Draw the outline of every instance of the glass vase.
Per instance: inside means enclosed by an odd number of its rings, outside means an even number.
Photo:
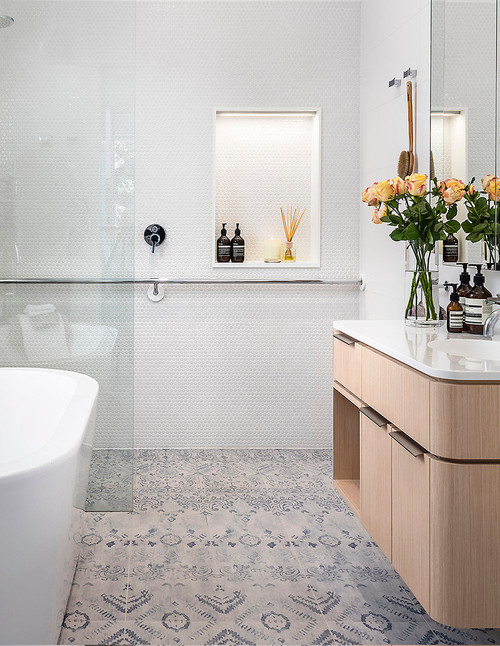
[[[492,269],[496,270],[500,269],[500,254],[498,241],[495,235],[487,235],[484,239],[484,260],[486,264],[486,269]]]
[[[440,324],[439,290],[438,286],[439,278],[439,271],[423,270],[406,270],[405,274],[406,282],[406,298],[405,321],[407,325],[422,326],[436,326]]]

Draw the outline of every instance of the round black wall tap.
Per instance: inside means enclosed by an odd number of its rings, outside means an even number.
[[[165,230],[161,225],[155,224],[151,224],[145,229],[144,234],[144,238],[147,243],[152,247],[152,253],[154,253],[156,247],[160,246],[166,238],[166,234]]]

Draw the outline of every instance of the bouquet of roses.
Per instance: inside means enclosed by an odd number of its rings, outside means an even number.
[[[457,232],[460,228],[459,222],[455,219],[457,215],[456,203],[464,197],[466,186],[459,180],[451,179],[436,185],[431,193],[436,197],[433,204],[428,198],[430,194],[427,188],[427,175],[415,173],[403,179],[399,177],[375,183],[363,191],[362,200],[375,208],[372,215],[373,223],[387,223],[392,229],[390,236],[394,241],[406,241],[415,258],[415,268],[405,318],[417,317],[417,308],[424,308],[426,321],[437,320],[438,316],[432,295],[432,280],[430,270],[430,258],[437,241],[443,240],[451,233]]]

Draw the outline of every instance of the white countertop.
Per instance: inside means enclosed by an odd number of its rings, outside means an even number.
[[[339,320],[334,322],[333,328],[429,376],[447,380],[472,381],[500,381],[500,337],[496,336],[491,340],[478,335],[462,334],[448,334],[445,324],[438,327],[428,328],[407,326],[403,320]],[[444,349],[447,338],[453,342],[453,348]],[[461,340],[465,342],[462,349],[460,344]]]

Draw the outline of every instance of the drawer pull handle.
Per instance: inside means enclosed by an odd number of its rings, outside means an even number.
[[[333,335],[335,339],[336,339],[348,345],[352,345],[355,344],[355,340],[346,335],[339,333],[334,333]]]
[[[400,431],[393,431],[388,434],[406,450],[415,457],[428,453],[429,452],[412,440],[406,435]]]
[[[377,426],[382,427],[388,424],[388,420],[371,408],[369,407],[360,407],[360,412],[364,415],[371,421],[377,425]]]

